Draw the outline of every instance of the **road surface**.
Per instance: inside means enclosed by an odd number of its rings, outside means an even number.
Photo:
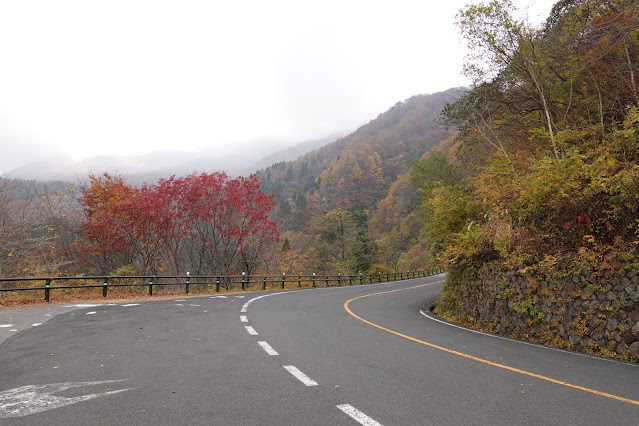
[[[121,305],[84,307],[59,314],[43,324],[14,334],[0,344],[0,424],[14,425],[151,425],[396,425],[637,424],[639,420],[639,366],[550,349],[474,332],[440,322],[421,309],[422,301],[434,298],[440,292],[443,275],[393,283],[168,300]]]

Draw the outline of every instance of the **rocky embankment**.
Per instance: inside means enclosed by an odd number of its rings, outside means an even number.
[[[488,267],[476,270],[449,268],[447,281],[437,306],[437,312],[442,316],[506,336],[567,349],[619,358],[639,362],[639,272],[634,264],[621,264],[617,262],[613,270],[583,271],[578,274],[556,278],[560,274],[543,275],[530,268],[515,268],[504,271],[496,271]]]

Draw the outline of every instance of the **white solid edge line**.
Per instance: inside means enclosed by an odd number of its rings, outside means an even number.
[[[280,354],[272,348],[266,341],[258,341],[258,343],[264,350],[267,354],[271,356],[276,356]]]
[[[272,293],[266,294],[253,298],[249,300],[243,305],[241,309],[241,313],[246,313],[249,305],[254,301],[262,298],[276,295],[285,293],[289,293],[287,292],[275,292],[277,293]]]
[[[254,336],[258,335],[257,331],[251,326],[245,326],[246,332],[250,335],[254,335]]]
[[[555,351],[602,361],[617,363],[620,361],[617,360],[604,358],[582,353],[560,349],[532,343],[513,339],[465,327],[450,323],[434,317],[426,313],[420,308],[420,314],[431,320],[435,321],[448,326],[453,327],[488,337],[504,340],[515,343],[532,346],[543,349]],[[639,365],[632,364],[623,362],[623,364],[635,367],[639,367]]]
[[[367,426],[382,426],[380,423],[371,418],[367,415],[348,404],[343,404],[335,406],[356,421],[362,425]]]
[[[347,285],[326,287],[308,288],[296,290],[292,290],[284,291],[273,293],[265,294],[251,299],[246,302],[242,307],[240,313],[246,313],[249,305],[253,302],[259,299],[266,297],[282,294],[287,294],[294,293],[302,291],[317,290],[338,289],[348,289],[357,288],[362,286],[371,287],[391,284],[404,283],[408,281],[415,280],[419,278],[405,280],[393,281],[379,283],[375,283],[362,285]],[[427,277],[420,277],[423,278],[433,277],[437,275],[432,275]],[[210,298],[221,297],[227,297],[225,296],[214,296]]]
[[[240,317],[240,321],[244,323],[247,323],[248,321],[247,316],[241,315]]]
[[[318,383],[311,379],[296,367],[291,365],[286,365],[282,367],[284,368],[296,378],[300,381],[307,386],[316,386],[319,384]]]

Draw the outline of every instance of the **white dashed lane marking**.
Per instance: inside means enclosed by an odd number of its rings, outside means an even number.
[[[275,356],[280,355],[265,341],[258,341],[258,344],[264,349],[267,354],[271,356]]]
[[[251,326],[245,326],[246,332],[250,335],[254,335],[254,336],[258,335],[257,331]]]
[[[317,386],[318,384],[317,382],[311,379],[305,374],[296,367],[291,365],[286,365],[282,367],[284,368],[296,378],[300,381],[307,386]]]
[[[241,317],[240,315],[240,321],[244,323],[247,323],[248,321],[247,316],[242,315]]]
[[[346,414],[359,423],[364,426],[382,426],[381,424],[362,412],[356,409],[352,406],[348,404],[342,404],[335,406],[339,409]]]

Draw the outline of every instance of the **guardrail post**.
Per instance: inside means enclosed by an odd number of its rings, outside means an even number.
[[[298,276],[298,288],[301,288],[301,276]]]
[[[382,282],[381,273],[382,272],[378,272],[378,282],[380,283]]]
[[[245,290],[245,272],[242,272],[241,289],[244,290]]]
[[[338,273],[338,286],[341,286],[341,273]]]
[[[282,273],[282,282],[281,284],[283,290],[285,287],[285,273]]]
[[[189,294],[190,290],[190,281],[187,277],[187,279],[185,283],[185,290],[186,294]]]
[[[216,279],[216,292],[219,292],[220,290],[220,279],[218,276]]]
[[[363,280],[362,273],[360,273],[359,276],[359,282],[361,286],[363,282]]]
[[[50,302],[50,285],[52,280],[50,278],[46,280],[45,285],[45,295],[44,299],[46,302]]]
[[[266,290],[266,277],[264,277],[263,280],[263,290]]]
[[[314,287],[315,289],[316,285],[316,273],[313,273],[312,280],[312,287]]]
[[[102,295],[103,297],[107,297],[108,285],[108,279],[105,279],[103,283],[102,291]]]
[[[329,287],[330,287],[329,281],[329,277],[327,275],[325,278],[326,286]]]
[[[152,296],[153,294],[153,280],[150,280],[148,283],[149,289],[148,287],[148,292],[149,296]]]

